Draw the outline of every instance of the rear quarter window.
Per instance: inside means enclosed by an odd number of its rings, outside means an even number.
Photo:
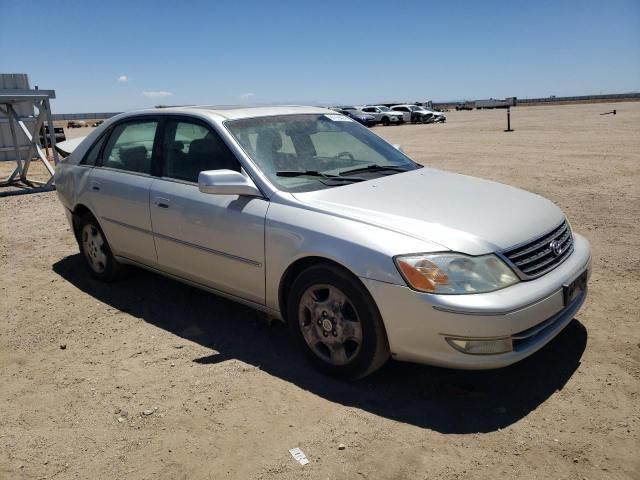
[[[102,146],[106,138],[106,135],[102,135],[90,148],[80,163],[82,165],[95,166],[98,161],[98,157]]]

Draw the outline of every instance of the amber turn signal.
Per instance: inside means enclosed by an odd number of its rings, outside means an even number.
[[[439,268],[433,263],[427,260],[420,260],[413,265],[399,258],[398,265],[406,280],[416,289],[427,292],[433,292],[437,291],[437,286],[448,285],[448,277],[446,273]]]

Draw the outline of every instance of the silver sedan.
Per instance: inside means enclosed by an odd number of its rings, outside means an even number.
[[[497,183],[423,167],[361,125],[334,111],[309,107],[270,107],[240,108],[189,107],[138,111],[113,117],[95,130],[58,166],[55,176],[56,188],[90,273],[98,280],[111,281],[121,277],[131,265],[142,267],[252,306],[288,323],[294,340],[318,368],[337,377],[358,378],[373,372],[391,358],[465,369],[497,368],[514,363],[541,348],[568,324],[586,299],[591,256],[589,241],[574,232],[560,208],[540,196]]]

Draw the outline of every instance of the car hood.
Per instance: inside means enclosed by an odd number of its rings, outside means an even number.
[[[417,170],[388,176],[363,182],[311,192],[295,193],[294,197],[311,208],[335,215],[374,225],[429,242],[438,243],[446,249],[474,255],[478,255],[501,250],[532,239],[551,230],[563,221],[564,215],[556,205],[541,196],[509,186],[473,177],[450,173],[429,168],[422,168]]]

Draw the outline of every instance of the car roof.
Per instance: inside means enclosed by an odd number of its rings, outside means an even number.
[[[128,112],[126,115],[187,113],[190,112],[202,114],[212,117],[216,117],[221,120],[232,120],[268,116],[299,114],[322,114],[331,113],[332,111],[326,108],[310,106],[287,105],[279,106],[244,106],[224,105],[220,106],[212,105],[197,105],[192,106],[166,107]]]

